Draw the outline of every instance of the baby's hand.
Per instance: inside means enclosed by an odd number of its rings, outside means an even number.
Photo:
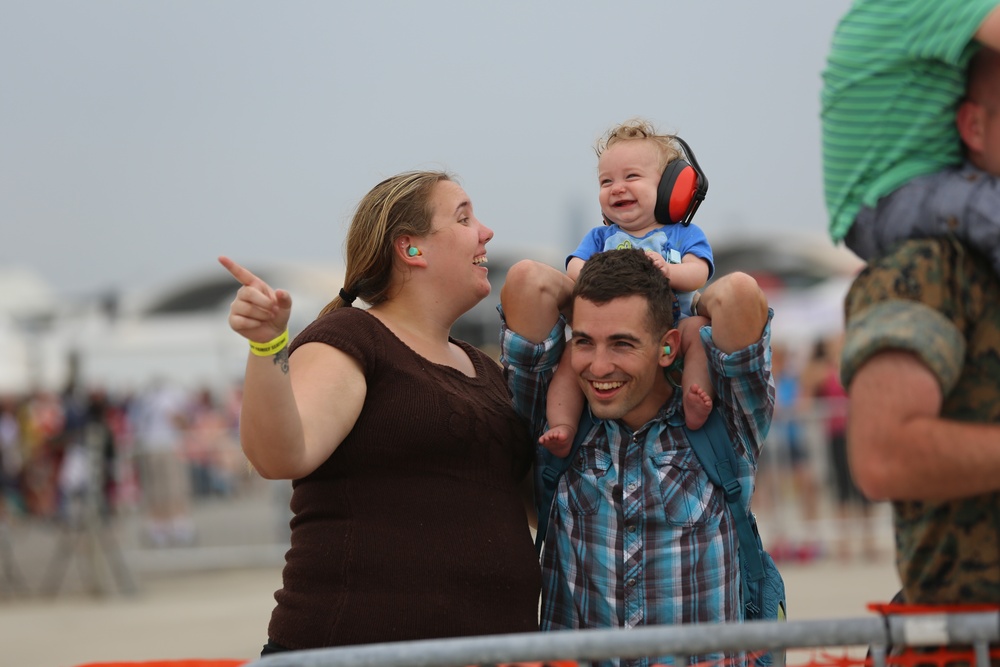
[[[663,273],[665,277],[670,278],[670,264],[665,260],[661,254],[651,250],[646,249],[644,251],[658,269]]]

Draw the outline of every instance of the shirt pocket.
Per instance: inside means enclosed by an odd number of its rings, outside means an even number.
[[[715,487],[709,480],[692,451],[670,451],[655,454],[651,456],[652,463],[657,475],[662,505],[664,509],[666,522],[671,525],[683,527],[691,527],[703,525],[718,514],[721,508],[720,501],[721,494],[715,493]]]
[[[576,515],[591,515],[596,513],[600,508],[604,492],[607,474],[611,467],[612,461],[610,454],[602,449],[594,447],[581,447],[566,474],[567,488],[566,508]]]

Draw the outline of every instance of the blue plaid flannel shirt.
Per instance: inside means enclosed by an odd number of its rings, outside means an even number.
[[[706,623],[742,620],[737,534],[721,490],[714,487],[702,470],[681,426],[670,425],[681,409],[680,391],[675,393],[654,418],[635,433],[618,421],[598,420],[556,490],[542,562],[543,581],[541,623],[543,630],[625,627],[666,624]],[[737,451],[745,505],[749,505],[760,449],[770,425],[775,395],[770,369],[770,324],[771,312],[761,340],[744,349],[727,355],[713,345],[710,325],[701,330],[719,403],[726,407],[726,425]],[[544,342],[535,345],[508,329],[502,310],[501,361],[517,413],[529,420],[535,438],[546,430],[545,409],[547,387],[565,345],[565,321],[561,319]],[[605,662],[633,667],[674,663],[671,655]],[[692,661],[722,659],[722,653],[692,657]],[[739,665],[743,655],[726,655]]]

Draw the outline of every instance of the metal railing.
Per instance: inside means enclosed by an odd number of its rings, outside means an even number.
[[[659,655],[675,655],[674,664],[687,665],[689,656],[718,652],[775,651],[831,647],[870,646],[872,667],[883,667],[891,661],[887,656],[889,647],[970,646],[978,667],[990,666],[989,644],[1000,641],[1000,611],[962,613],[892,614],[882,617],[797,621],[776,621],[549,632],[398,642],[271,654],[249,663],[245,667],[458,667],[522,662],[591,661]]]

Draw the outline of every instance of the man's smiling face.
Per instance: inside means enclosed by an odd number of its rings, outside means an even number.
[[[595,416],[600,419],[620,419],[634,431],[654,417],[660,408],[673,392],[673,388],[665,378],[662,366],[667,363],[663,344],[680,345],[676,329],[661,336],[650,331],[647,302],[643,296],[634,295],[614,299],[608,303],[599,305],[579,297],[574,301],[570,362]]]

